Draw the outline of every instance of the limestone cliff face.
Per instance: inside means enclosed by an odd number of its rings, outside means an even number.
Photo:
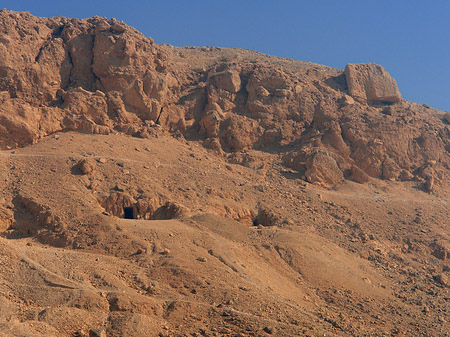
[[[97,17],[81,20],[60,17],[44,18],[3,10],[0,15],[0,148],[8,149],[29,144],[55,132],[69,130],[104,134],[120,132],[139,137],[148,137],[157,123],[166,130],[183,134],[188,139],[199,141],[224,157],[243,162],[248,149],[280,153],[281,163],[306,174],[305,179],[329,188],[341,182],[343,177],[362,182],[369,176],[386,179],[427,179],[432,174],[437,182],[446,177],[449,167],[450,129],[441,112],[422,105],[402,100],[395,82],[382,67],[374,64],[350,65],[343,71],[313,64],[272,57],[244,50],[212,48],[178,48],[155,43],[124,23]]]

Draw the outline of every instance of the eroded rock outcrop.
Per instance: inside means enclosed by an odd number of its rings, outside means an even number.
[[[119,107],[137,117],[127,119],[132,123],[156,119],[168,88],[173,82],[165,71],[166,65],[166,54],[149,39],[121,22],[98,17],[82,20],[67,19],[62,17],[48,18],[38,18],[26,13],[19,13],[3,10],[0,14],[0,29],[8,33],[0,44],[0,90],[3,101],[0,118],[8,129],[18,130],[13,134],[0,140],[1,148],[20,146],[35,142],[44,136],[65,129],[79,130],[96,133],[108,133],[118,124],[116,112],[110,107]],[[121,118],[123,123],[126,118]]]
[[[155,128],[183,135],[188,139],[201,141],[204,146],[232,161],[236,153],[257,150],[280,153],[284,164],[304,174],[308,169],[309,181],[323,181],[324,186],[334,186],[341,178],[324,177],[321,172],[331,167],[330,161],[322,160],[308,168],[306,162],[317,162],[312,158],[318,153],[328,153],[345,177],[362,183],[373,177],[391,180],[412,180],[429,161],[435,161],[440,171],[450,167],[450,131],[447,115],[424,106],[402,100],[395,81],[382,66],[374,64],[349,64],[344,71],[307,63],[268,57],[254,52],[239,50],[223,50],[219,48],[180,48],[158,45],[132,28],[116,20],[97,17],[82,20],[62,18],[38,18],[26,13],[19,13],[3,10],[0,14],[0,27],[4,32],[0,41],[0,148],[8,149],[33,143],[46,136],[59,131],[74,130],[97,134],[122,133],[147,138],[156,133]],[[434,176],[433,186],[439,185],[442,176]]]

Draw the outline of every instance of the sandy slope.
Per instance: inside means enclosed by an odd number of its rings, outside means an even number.
[[[90,329],[104,329],[108,336],[149,336],[204,335],[255,336],[272,334],[281,336],[312,335],[391,335],[395,330],[410,335],[445,335],[448,327],[446,320],[448,289],[432,278],[448,268],[447,262],[432,255],[435,240],[448,240],[446,229],[448,212],[447,201],[416,189],[412,183],[381,182],[377,180],[365,185],[349,182],[334,190],[325,190],[290,179],[270,168],[256,169],[224,163],[215,154],[162,133],[157,137],[145,140],[120,135],[98,136],[64,133],[29,147],[1,154],[4,212],[11,216],[11,225],[0,242],[2,277],[0,293],[2,330],[4,335],[68,336],[87,335]],[[106,215],[98,200],[118,190],[135,198],[165,191],[164,200],[182,203],[183,213],[172,220],[135,220]],[[280,219],[278,226],[253,226],[248,217],[256,217],[263,204]],[[82,175],[74,168],[81,159],[92,159],[96,164],[93,173]],[[40,219],[46,211],[59,221],[59,227]]]

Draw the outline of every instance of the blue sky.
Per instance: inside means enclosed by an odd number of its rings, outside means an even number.
[[[397,81],[400,91],[405,99],[427,104],[438,109],[450,111],[450,0],[419,1],[415,0],[366,1],[362,0],[284,0],[239,0],[218,1],[208,0],[109,1],[99,0],[57,1],[3,0],[0,6],[12,10],[28,11],[37,16],[64,16],[82,18],[96,15],[116,18],[124,21],[159,43],[166,43],[178,46],[205,46],[236,47],[256,50],[267,54],[317,63],[343,69],[347,63],[358,63],[373,62],[383,65]]]

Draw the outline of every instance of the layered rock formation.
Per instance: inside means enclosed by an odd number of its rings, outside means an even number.
[[[301,62],[272,58],[250,51],[214,48],[178,48],[156,44],[124,23],[99,17],[82,20],[62,18],[36,18],[27,13],[17,13],[4,10],[0,13],[0,28],[3,32],[0,44],[0,148],[6,149],[37,142],[43,137],[59,131],[70,130],[103,134],[118,132],[146,138],[153,132],[155,121],[168,131],[181,133],[188,139],[201,141],[219,154],[237,161],[249,150],[278,151],[284,164],[303,173],[308,181],[331,188],[342,181],[341,176],[363,182],[367,176],[385,179],[428,179],[421,173],[426,166],[432,166],[436,183],[443,179],[449,166],[450,130],[443,113],[422,105],[402,100],[396,84],[383,67],[373,64],[349,64],[344,71]],[[318,152],[327,153],[326,165],[322,167],[323,160],[314,160]],[[318,171],[328,171],[332,161],[333,173],[326,177]]]

